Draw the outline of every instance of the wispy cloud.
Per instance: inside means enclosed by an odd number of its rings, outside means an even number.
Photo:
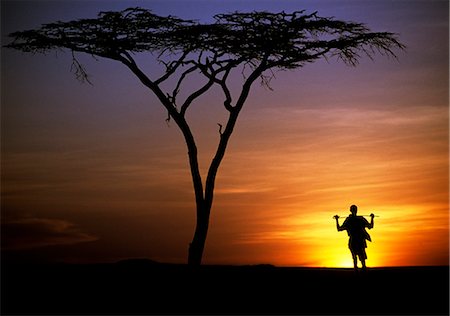
[[[76,244],[78,243],[94,241],[98,239],[96,236],[84,232],[74,224],[65,220],[42,218],[38,218],[30,217],[6,221],[1,224],[2,234],[2,249],[7,250],[12,250],[38,248],[47,246]]]

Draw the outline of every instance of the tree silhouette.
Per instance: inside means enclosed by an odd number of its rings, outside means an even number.
[[[362,23],[346,22],[299,11],[291,13],[280,13],[260,12],[220,14],[214,16],[215,21],[210,24],[203,24],[193,20],[184,20],[173,16],[161,17],[144,8],[129,8],[118,12],[100,12],[96,18],[44,24],[40,29],[16,32],[9,35],[15,39],[6,47],[33,53],[43,53],[64,48],[71,51],[73,59],[72,67],[78,79],[89,81],[86,71],[76,58],[76,53],[80,52],[115,60],[129,68],[145,86],[153,92],[168,112],[168,120],[173,120],[182,132],[187,147],[196,203],[196,226],[193,239],[189,246],[188,264],[200,265],[208,229],[216,176],[240,112],[248,97],[252,84],[259,79],[263,85],[268,85],[275,69],[295,69],[322,58],[336,57],[351,66],[356,66],[363,55],[371,58],[378,53],[382,55],[396,57],[394,50],[405,48],[398,40],[396,34],[388,32],[372,32]],[[204,183],[200,174],[196,142],[185,115],[195,100],[214,86],[218,86],[223,93],[223,106],[228,115],[227,123],[218,127],[219,141]],[[162,65],[163,71],[158,74],[148,74],[137,64],[136,54],[148,52]],[[183,98],[178,94],[184,83],[199,74],[205,79]],[[243,77],[242,84],[237,92],[230,88],[230,73],[241,71]]]

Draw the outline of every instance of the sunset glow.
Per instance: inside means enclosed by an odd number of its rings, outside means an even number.
[[[363,22],[376,31],[396,32],[407,47],[405,52],[397,52],[398,60],[377,55],[373,61],[364,57],[357,67],[349,67],[336,60],[320,61],[296,70],[276,72],[268,90],[256,83],[238,121],[217,177],[214,202],[204,256],[204,264],[272,264],[280,266],[352,267],[347,232],[337,232],[333,215],[338,214],[343,222],[352,204],[358,205],[358,214],[377,214],[367,250],[368,267],[432,265],[447,265],[449,261],[449,196],[448,1],[347,1],[345,5],[330,1],[229,1],[223,2],[193,1],[189,8],[181,1],[156,1],[2,1],[2,43],[9,42],[8,33],[59,20],[93,17],[100,11],[142,6],[161,14],[209,20],[215,13],[258,10],[279,11],[306,10],[339,19]],[[162,262],[185,263],[195,224],[195,204],[185,145],[176,124],[165,121],[167,114],[152,94],[120,64],[81,55],[81,60],[92,77],[93,85],[78,83],[70,72],[71,53],[32,55],[2,49],[2,186],[2,250],[17,260],[80,262],[107,262],[130,258],[147,258]],[[224,121],[222,95],[215,90],[201,98],[188,116],[198,141],[201,169],[204,178],[219,137],[218,124]],[[158,69],[156,65],[142,58],[149,72]],[[243,75],[238,74],[235,79],[237,87]]]

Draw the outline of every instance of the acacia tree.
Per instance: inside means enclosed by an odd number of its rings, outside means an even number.
[[[74,71],[78,79],[89,81],[86,71],[77,59],[77,53],[84,53],[118,61],[127,67],[149,89],[153,92],[168,112],[168,120],[173,120],[182,132],[187,148],[196,204],[196,226],[192,241],[189,245],[188,264],[200,265],[208,230],[210,214],[213,202],[215,179],[240,112],[246,101],[253,83],[258,80],[267,86],[273,75],[273,70],[295,69],[322,58],[336,57],[351,66],[356,66],[363,55],[371,58],[378,53],[382,55],[396,57],[395,50],[405,48],[398,40],[396,34],[388,32],[372,32],[362,23],[347,22],[319,16],[315,13],[307,14],[303,11],[274,13],[262,12],[219,14],[214,17],[214,23],[204,24],[191,20],[184,20],[173,16],[161,17],[144,8],[130,8],[117,12],[100,12],[96,18],[44,24],[40,29],[16,32],[9,35],[14,39],[7,47],[30,53],[45,53],[51,50],[68,49],[72,54]],[[226,123],[218,127],[219,139],[217,148],[208,169],[205,182],[203,182],[199,167],[196,141],[185,115],[195,100],[216,85],[223,93],[223,106],[229,115]],[[164,66],[159,74],[145,72],[135,58],[138,53],[149,53]],[[184,83],[199,74],[204,78],[203,82],[197,81],[197,86],[182,98],[178,95]],[[229,84],[231,72],[239,71],[244,75],[240,91],[232,91]]]

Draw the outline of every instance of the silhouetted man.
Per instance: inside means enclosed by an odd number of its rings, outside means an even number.
[[[355,270],[357,270],[357,256],[361,262],[363,270],[367,269],[366,268],[366,263],[365,262],[367,258],[366,251],[367,245],[366,240],[372,241],[371,240],[370,236],[365,229],[366,227],[370,229],[374,227],[374,214],[370,214],[371,220],[370,224],[363,216],[357,216],[357,206],[353,204],[350,208],[351,214],[347,217],[342,225],[339,225],[339,216],[335,215],[337,231],[341,231],[346,230],[349,236],[349,243],[348,245],[352,255]]]

